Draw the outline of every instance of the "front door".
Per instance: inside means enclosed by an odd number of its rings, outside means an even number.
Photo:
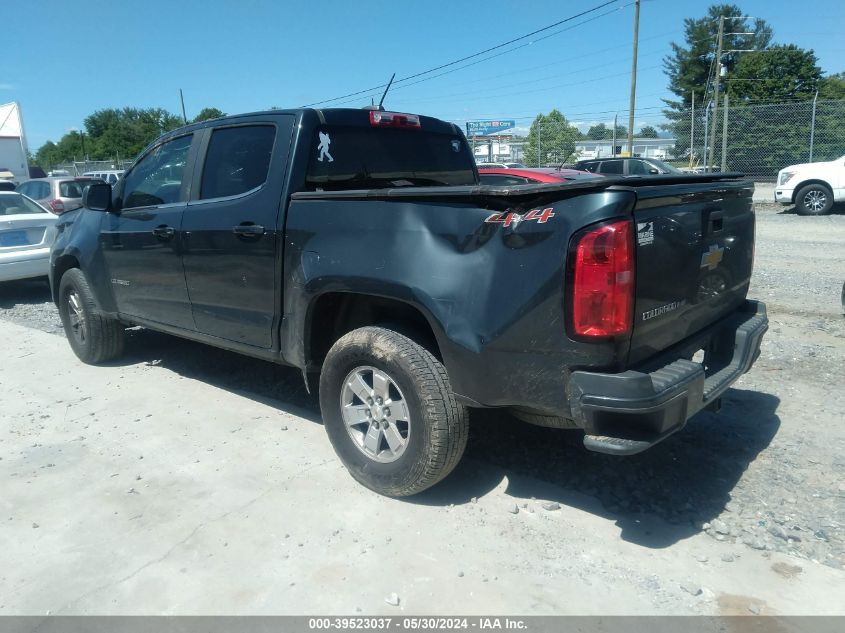
[[[193,173],[200,178],[185,212],[182,227],[185,248],[184,263],[188,289],[197,330],[206,334],[261,348],[271,348],[273,328],[280,304],[281,264],[277,257],[280,234],[278,230],[294,116],[275,115],[270,118],[257,117],[239,121],[238,125],[212,128],[207,138],[203,161]]]
[[[189,134],[166,142],[154,148],[139,161],[118,187],[115,193],[116,208],[114,213],[103,214],[100,241],[118,309],[121,313],[180,328],[195,329],[184,276],[180,230],[186,205],[188,180],[188,158],[193,136]]]

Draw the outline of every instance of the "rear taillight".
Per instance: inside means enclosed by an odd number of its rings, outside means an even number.
[[[49,206],[54,213],[59,214],[63,213],[66,210],[62,201],[58,199],[54,199],[49,201]]]
[[[369,117],[371,126],[382,127],[416,128],[420,130],[421,126],[419,115],[380,111],[369,111]]]
[[[573,252],[572,293],[572,328],[574,335],[582,337],[607,337],[625,335],[631,332],[634,295],[634,252],[632,223],[628,220],[621,220],[585,231],[578,238]]]

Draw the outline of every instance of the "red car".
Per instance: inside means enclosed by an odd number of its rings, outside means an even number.
[[[601,177],[597,174],[579,170],[551,168],[479,168],[480,180],[482,184],[497,185],[517,185],[539,183],[556,183],[581,179]]]

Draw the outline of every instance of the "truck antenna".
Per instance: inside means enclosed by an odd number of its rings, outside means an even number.
[[[379,111],[383,110],[383,103],[387,93],[389,90],[395,77],[395,71],[392,75],[390,80],[382,96],[377,108]]]

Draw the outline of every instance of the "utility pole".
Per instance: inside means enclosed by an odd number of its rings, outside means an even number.
[[[691,110],[691,119],[690,142],[689,146],[690,148],[689,167],[691,170],[693,166],[694,146],[694,139],[695,111],[695,91],[692,91]]]
[[[187,124],[187,120],[186,116],[185,109],[183,94],[181,87],[179,90],[180,94],[180,98],[183,117],[183,120],[185,124]]]
[[[635,108],[636,88],[637,59],[638,47],[638,33],[640,6],[640,0],[635,0],[635,8],[633,46],[631,81],[628,132],[627,140],[628,148],[628,155],[633,157],[634,112]]]
[[[722,141],[721,162],[721,172],[726,172],[727,139],[728,127],[729,101],[727,91],[724,96]]]
[[[710,132],[710,160],[707,165],[707,171],[712,173],[713,169],[715,147],[719,92],[719,88],[721,72],[721,63],[723,43],[724,27],[724,16],[720,16],[718,33],[717,52],[715,61],[716,65],[716,70],[714,82],[713,115],[713,123]]]
[[[614,117],[613,129],[612,140],[612,157],[616,158],[617,127],[618,113]]]
[[[816,107],[818,95],[818,91],[816,91],[814,96],[812,109],[811,124],[810,138],[809,149],[809,161],[807,162],[813,163],[814,134],[816,114]]]
[[[537,157],[538,161],[537,168],[542,167],[541,160],[541,131],[542,121],[538,121],[537,132]]]

